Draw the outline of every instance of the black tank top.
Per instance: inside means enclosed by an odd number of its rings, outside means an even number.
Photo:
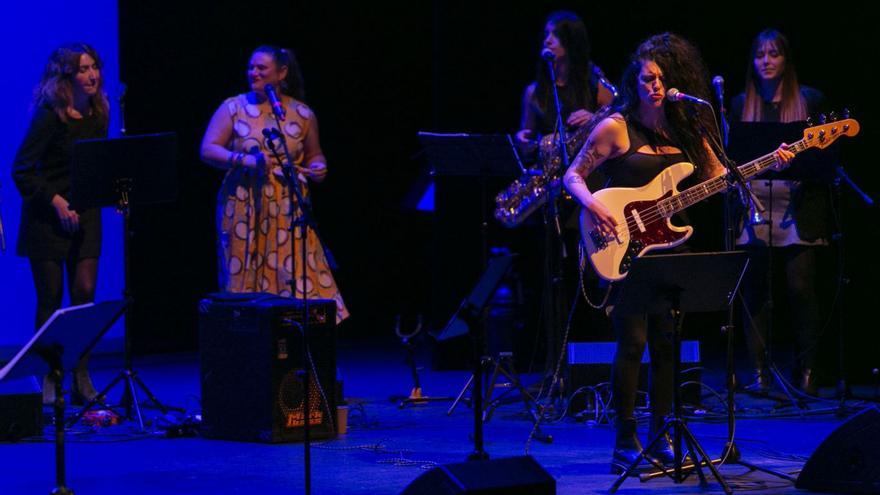
[[[630,117],[626,117],[625,121],[630,144],[629,149],[622,155],[604,162],[601,169],[607,178],[606,187],[639,187],[648,183],[666,168],[678,162],[688,161],[684,153],[660,154],[651,154],[638,152],[643,146],[647,145],[655,149],[661,146],[680,148],[677,144],[642,125]]]
[[[679,145],[639,123],[634,119],[627,116],[625,120],[630,144],[629,149],[622,155],[605,161],[600,168],[606,179],[604,187],[640,187],[647,184],[665,169],[677,163],[689,161],[683,152],[666,154],[651,154],[638,152],[645,144],[655,149],[661,146],[682,149]],[[685,212],[681,211],[673,215],[673,224],[681,226],[688,225],[689,221]],[[695,173],[682,182],[679,186],[679,191],[685,189],[696,182]]]

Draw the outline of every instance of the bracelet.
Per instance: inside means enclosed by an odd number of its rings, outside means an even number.
[[[227,161],[231,168],[238,166],[243,165],[244,153],[236,152],[231,152]]]

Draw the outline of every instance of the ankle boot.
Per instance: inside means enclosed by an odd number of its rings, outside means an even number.
[[[806,368],[802,370],[800,383],[800,387],[803,392],[809,395],[813,396],[817,396],[818,392],[818,389],[813,371],[811,368]]]
[[[637,423],[635,419],[631,418],[618,418],[615,423],[616,429],[616,435],[611,468],[611,474],[621,474],[638,458],[643,449],[636,432],[637,428]]]
[[[663,437],[657,442],[649,452],[649,455],[663,465],[672,465],[675,461],[675,455],[671,438],[668,433],[664,433]],[[648,442],[651,442],[662,429],[666,418],[662,415],[652,413],[648,435]]]
[[[755,369],[754,374],[754,381],[750,385],[746,386],[746,390],[755,392],[764,393],[768,392],[770,387],[770,383],[769,378],[766,372],[763,368],[760,367]]]
[[[83,367],[78,367],[75,371],[72,385],[71,398],[71,403],[77,405],[82,405],[94,399],[98,394],[91,380],[90,375],[87,369]]]

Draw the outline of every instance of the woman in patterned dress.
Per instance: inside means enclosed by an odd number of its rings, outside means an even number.
[[[295,195],[291,197],[279,162],[271,151],[263,130],[278,128],[265,90],[266,84],[278,88],[285,115],[280,130],[292,157],[293,172],[308,197],[308,181],[323,182],[327,173],[326,160],[320,147],[317,120],[313,112],[303,101],[303,83],[298,64],[291,51],[273,46],[260,46],[252,52],[247,71],[250,91],[224,100],[211,119],[202,141],[201,156],[204,162],[227,171],[218,195],[217,218],[220,288],[231,292],[263,292],[302,298],[301,233],[299,228],[291,229],[292,219],[300,214]],[[305,293],[309,299],[334,299],[337,305],[337,322],[349,316],[316,235],[310,228],[306,236],[308,266]],[[275,135],[274,140],[278,150],[283,153],[279,137]],[[296,293],[291,292],[291,278],[295,283]]]

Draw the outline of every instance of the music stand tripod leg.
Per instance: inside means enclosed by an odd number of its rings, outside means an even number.
[[[474,380],[474,376],[475,375],[471,374],[459,393],[448,410],[447,412],[447,416],[452,414],[459,403],[463,398],[468,389],[470,388]]]
[[[109,407],[106,403],[107,393],[116,386],[117,383],[125,378],[124,374],[120,373],[93,398],[84,405],[77,414],[68,421],[66,425],[69,428],[81,420],[84,415],[98,405],[105,407]]]

